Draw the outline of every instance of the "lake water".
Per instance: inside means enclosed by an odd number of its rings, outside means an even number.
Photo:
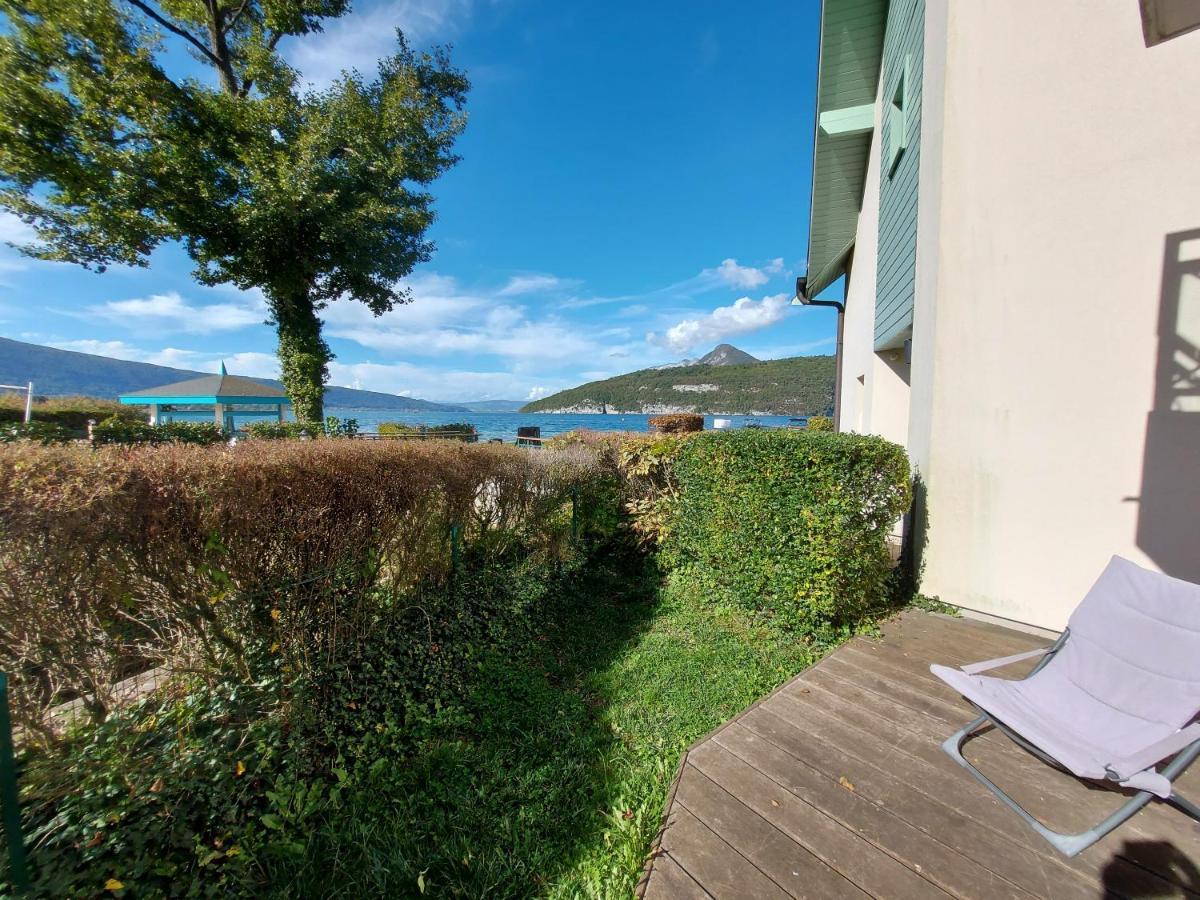
[[[352,418],[357,419],[361,432],[376,432],[380,422],[399,422],[415,425],[433,425],[466,422],[475,426],[482,440],[500,438],[506,441],[515,441],[518,426],[539,426],[543,438],[582,428],[598,431],[623,431],[646,432],[650,430],[648,415],[630,414],[577,414],[477,412],[445,413],[432,412],[402,413],[393,411],[328,407],[326,413],[343,419]],[[714,418],[729,419],[731,427],[744,427],[749,424],[779,427],[790,423],[787,416],[705,416],[705,428],[712,429]]]
[[[466,422],[474,425],[482,441],[497,438],[510,442],[516,440],[518,426],[538,426],[543,438],[574,430],[649,432],[649,414],[574,414],[475,412],[417,412],[409,413],[375,409],[326,407],[325,413],[343,419],[357,419],[360,432],[377,432],[380,422],[397,422],[412,425],[437,425]],[[729,420],[729,427],[738,428],[753,424],[768,427],[786,426],[790,420],[787,416],[750,416],[746,415],[714,416],[705,416],[705,429],[713,429],[715,418]],[[164,419],[211,422],[212,412],[178,410],[164,414]],[[262,415],[238,413],[235,426],[239,429],[258,419],[274,420],[274,414]]]

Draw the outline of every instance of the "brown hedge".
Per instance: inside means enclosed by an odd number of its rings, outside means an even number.
[[[78,696],[96,719],[109,710],[113,681],[151,665],[250,678],[260,657],[300,670],[358,640],[381,612],[374,587],[446,577],[451,564],[449,528],[458,524],[462,540],[501,549],[515,542],[554,554],[570,537],[569,499],[595,476],[594,455],[580,448],[560,453],[531,453],[510,447],[437,442],[280,441],[227,447],[168,446],[123,448],[43,447],[24,443],[0,447],[0,669],[12,674],[17,717],[24,728],[50,736],[42,716],[50,704]]]
[[[650,417],[648,421],[654,430],[660,433],[685,433],[702,431],[704,427],[704,415],[688,413],[676,413]]]

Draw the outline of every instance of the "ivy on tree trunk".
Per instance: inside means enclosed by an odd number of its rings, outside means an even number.
[[[292,401],[293,411],[298,421],[308,424],[320,424],[323,420],[324,387],[328,377],[328,363],[333,356],[321,333],[321,323],[313,304],[306,292],[299,291],[289,295],[285,294],[272,299],[271,305],[278,336],[278,354],[283,385]]]

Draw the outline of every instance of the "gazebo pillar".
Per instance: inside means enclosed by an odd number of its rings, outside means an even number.
[[[277,416],[277,420],[280,424],[284,422],[283,404],[276,404]]]
[[[220,402],[216,402],[214,405],[214,422],[220,429],[224,430],[224,421],[225,405]]]
[[[155,425],[159,424],[159,412],[160,408],[158,403],[150,403],[149,424],[151,425]]]

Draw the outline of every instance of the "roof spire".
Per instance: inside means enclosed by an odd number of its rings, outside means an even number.
[[[220,370],[219,374],[223,376],[228,375],[224,361],[222,360],[220,364]]]

